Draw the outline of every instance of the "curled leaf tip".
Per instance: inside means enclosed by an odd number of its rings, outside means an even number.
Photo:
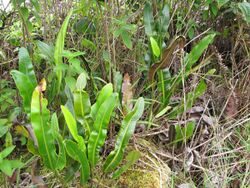
[[[37,87],[36,86],[36,90],[40,93],[44,92],[46,89],[46,84],[47,86],[46,81],[44,77],[39,83]]]

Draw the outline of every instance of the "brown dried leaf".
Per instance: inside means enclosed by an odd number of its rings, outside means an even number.
[[[204,114],[202,114],[202,118],[204,122],[208,124],[209,126],[213,126],[215,122],[215,119]]]
[[[32,139],[34,143],[34,145],[38,147],[38,144],[37,139],[34,132],[33,128],[31,124],[28,124],[25,126],[28,131],[30,136]]]
[[[238,111],[238,100],[236,95],[234,91],[233,91],[228,100],[228,102],[225,110],[226,114],[226,117],[229,118],[234,118],[236,115]]]
[[[202,113],[204,110],[204,108],[200,106],[193,106],[191,109],[187,110],[187,113],[192,113],[190,114],[195,113]]]
[[[231,188],[240,188],[241,183],[239,179],[236,179],[232,181],[231,184]]]
[[[169,142],[173,142],[175,138],[176,134],[175,127],[175,125],[170,125],[169,128],[169,133],[168,138],[169,136]]]
[[[187,159],[185,162],[185,166],[187,171],[190,171],[192,165],[194,161],[194,156],[192,150],[188,147],[186,150],[188,158]]]
[[[37,175],[38,167],[38,160],[35,160],[32,165],[31,172],[31,176],[32,182],[35,186],[36,185],[37,188],[47,188],[46,184],[42,178],[41,176]]]
[[[16,133],[25,137],[32,140],[33,141],[35,146],[38,146],[37,140],[32,126],[30,125],[32,124],[28,124],[24,125],[19,125],[15,126],[15,131]]]
[[[179,44],[179,47],[183,49],[185,44],[185,37],[183,36],[178,36],[170,43],[169,47],[164,50],[160,63],[156,63],[151,66],[149,70],[149,74],[148,75],[150,84],[152,84],[154,82],[154,78],[156,73],[159,69],[164,69],[168,67],[171,62],[171,61],[173,54],[174,51]]]
[[[12,175],[12,176],[9,177],[8,175],[7,179],[9,183],[10,184],[14,184],[16,182],[17,178],[17,170],[15,170]]]
[[[122,102],[124,114],[126,114],[127,110],[128,108],[128,110],[132,110],[133,106],[131,101],[133,97],[131,82],[130,77],[128,73],[127,72],[124,76],[122,86]]]

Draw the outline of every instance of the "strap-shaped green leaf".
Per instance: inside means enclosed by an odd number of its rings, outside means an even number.
[[[143,21],[144,19],[145,32],[148,36],[152,36],[154,31],[154,23],[153,12],[151,4],[147,3],[146,4],[144,8],[144,15],[143,19],[144,17]]]
[[[20,168],[24,165],[21,161],[17,160],[7,160],[5,159],[1,161],[0,164],[0,171],[1,171],[6,174],[6,175],[10,177],[12,176],[14,171],[16,168]]]
[[[59,128],[57,114],[55,113],[54,112],[51,118],[51,127],[54,138],[56,138],[56,133],[59,133]]]
[[[243,17],[248,24],[250,23],[250,3],[245,1],[245,2],[238,3],[238,8],[239,8],[241,12]]]
[[[57,162],[56,163],[56,167],[57,169],[61,170],[65,167],[66,163],[66,155],[63,143],[63,139],[59,132],[59,130],[58,119],[56,114],[55,112],[52,116],[51,121],[51,127],[54,139],[56,139],[59,147],[58,156]]]
[[[35,74],[31,60],[28,52],[26,48],[20,48],[19,51],[19,71],[15,70],[12,70],[11,73],[12,76],[18,89],[23,100],[23,106],[26,113],[30,113],[30,107],[32,95],[32,93],[35,88],[37,84],[37,82]]]
[[[206,50],[208,48],[209,44],[211,44],[212,43],[214,38],[217,35],[215,34],[209,34],[200,41],[199,42],[194,48],[192,48],[191,52],[188,54],[186,64],[186,72],[189,71],[194,64],[195,63],[199,60],[200,56],[203,54],[204,50]]]
[[[65,95],[67,96],[67,100],[65,104],[65,105],[69,111],[70,111],[73,116],[74,117],[75,117],[74,102],[74,97],[72,92],[71,91],[70,87],[67,85],[66,84],[64,91]]]
[[[161,55],[161,51],[157,42],[153,37],[150,37],[150,42],[153,53],[156,57],[159,57]]]
[[[88,157],[91,165],[94,167],[99,159],[99,152],[101,148],[104,144],[107,134],[107,130],[110,119],[113,111],[117,103],[118,98],[118,94],[117,93],[113,93],[108,99],[106,99],[100,107],[97,113],[97,115],[94,124],[94,129],[91,133],[88,143]]]
[[[170,10],[168,4],[166,3],[163,8],[161,12],[160,13],[160,26],[159,31],[164,37],[167,34],[168,30],[169,23],[170,19]]]
[[[73,137],[77,142],[78,143],[80,148],[84,151],[86,151],[86,148],[83,137],[78,134],[77,128],[77,124],[75,119],[72,115],[70,111],[64,106],[62,104],[61,109],[62,111],[66,122],[70,132]]]
[[[40,56],[45,59],[50,63],[50,62],[54,62],[54,47],[47,44],[41,41],[38,41],[36,42],[39,53]]]
[[[76,91],[73,93],[74,97],[74,106],[75,114],[78,122],[83,123],[86,115],[90,113],[91,107],[91,105],[88,93],[85,91]]]
[[[56,150],[53,134],[51,130],[51,128],[49,124],[50,117],[50,113],[47,107],[48,102],[44,97],[43,99],[42,93],[37,89],[35,89],[32,96],[31,107],[31,121],[34,132],[37,139],[38,145],[38,151],[42,158],[44,163],[49,169],[54,170],[56,169],[56,163],[57,159]]]
[[[16,70],[12,70],[11,73],[12,76],[15,82],[16,86],[18,89],[21,96],[23,100],[23,106],[26,113],[30,113],[30,107],[32,95],[32,93],[35,88],[31,82],[28,76],[21,72]]]
[[[175,124],[175,137],[173,142],[171,143],[177,143],[181,141],[185,142],[190,138],[192,137],[195,129],[195,125],[196,125],[194,121],[190,121],[192,122],[187,122],[187,123],[184,128],[183,126],[182,128],[182,126],[177,124],[176,126]]]
[[[74,95],[74,109],[77,121],[81,123],[84,127],[85,131],[85,139],[89,139],[88,138],[91,132],[92,128],[89,124],[86,118],[86,116],[90,114],[91,109],[91,105],[88,93],[87,92],[82,90],[83,91],[75,91],[73,95]]]
[[[75,160],[81,163],[81,184],[83,184],[87,182],[90,176],[90,168],[86,154],[81,148],[80,149],[78,144],[70,140],[65,140],[64,142],[66,150],[69,156]]]
[[[93,120],[95,120],[97,113],[100,107],[105,100],[109,97],[110,97],[113,92],[113,86],[110,82],[109,84],[105,85],[100,92],[97,98],[97,100],[95,104],[93,106],[92,104],[91,111],[91,116]]]
[[[22,48],[19,49],[19,71],[25,74],[26,75],[27,75],[33,86],[34,88],[35,86],[36,88],[37,82],[35,74],[33,67],[32,62],[31,60],[27,49],[22,47]]]
[[[2,160],[3,159],[9,155],[15,148],[15,146],[10,146],[4,149],[4,150],[0,152],[0,163]]]
[[[105,172],[109,172],[116,168],[122,160],[125,149],[129,141],[129,140],[134,132],[137,120],[138,121],[139,120],[143,113],[144,107],[144,100],[141,96],[137,101],[133,110],[129,113],[126,116],[122,122],[121,128],[118,134],[117,140],[116,142],[115,149],[110,153],[105,162],[103,167]]]
[[[62,54],[64,47],[64,42],[67,30],[67,27],[71,16],[73,12],[73,10],[71,10],[68,14],[64,21],[60,30],[57,37],[55,48],[54,56],[55,64],[56,66],[60,66],[63,62],[62,58]],[[56,73],[58,81],[57,86],[57,92],[59,92],[61,84],[62,78],[62,70],[57,70]]]

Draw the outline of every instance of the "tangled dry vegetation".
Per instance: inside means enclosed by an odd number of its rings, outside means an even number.
[[[250,187],[250,8],[248,1],[234,0],[187,0],[183,1],[169,0],[143,0],[93,1],[89,0],[19,1],[13,0],[6,4],[7,1],[0,1],[0,131],[0,186],[5,187],[135,187],[175,187],[183,188],[194,187],[224,187],[239,188]]]

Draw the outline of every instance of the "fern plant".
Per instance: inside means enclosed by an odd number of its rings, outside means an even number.
[[[31,122],[35,135],[37,141],[37,145],[40,156],[41,156],[46,167],[54,171],[63,169],[66,163],[66,157],[64,148],[62,142],[62,138],[59,132],[58,122],[56,114],[53,114],[51,118],[50,112],[47,108],[47,103],[48,105],[47,99],[44,98],[42,93],[45,89],[45,79],[35,89],[32,94],[31,109]],[[56,151],[56,141],[58,142],[59,150],[58,154]]]
[[[68,139],[64,140],[64,144],[69,156],[70,156],[81,164],[81,182],[86,183],[90,176],[91,170],[97,165],[100,160],[100,151],[104,144],[107,137],[108,127],[111,118],[115,108],[118,104],[118,94],[114,92],[112,84],[107,84],[102,89],[99,94],[95,103],[91,107],[90,105],[89,98],[86,91],[77,89],[73,92],[74,96],[74,106],[76,117],[74,117],[68,108],[64,106],[61,106],[62,111],[69,130],[74,140],[74,141]],[[142,115],[144,107],[144,102],[143,98],[139,98],[137,101],[133,110],[127,114],[122,123],[117,139],[115,149],[110,154],[106,160],[103,167],[104,172],[110,172],[116,169],[122,160],[128,142],[134,131],[136,123]],[[85,133],[83,137],[78,133],[77,126],[77,120],[85,129]],[[138,153],[134,154],[138,156]]]
[[[66,154],[79,164],[81,175],[80,180],[81,184],[85,184],[91,176],[91,173],[101,158],[100,151],[104,144],[107,137],[108,128],[111,118],[115,115],[114,111],[118,104],[118,93],[114,92],[112,83],[105,85],[100,91],[96,99],[95,103],[91,105],[89,95],[84,89],[87,82],[88,75],[84,72],[78,78],[75,87],[71,87],[73,90],[73,103],[70,109],[67,104],[60,107],[72,138],[65,136],[65,139],[60,133],[58,120],[56,112],[52,114],[48,108],[48,101],[44,96],[47,84],[44,78],[38,85],[32,62],[28,52],[26,48],[20,48],[19,53],[19,70],[10,71],[23,100],[23,107],[27,115],[27,121],[30,121],[33,131],[34,131],[32,153],[40,156],[45,166],[50,170],[56,173],[66,167]],[[104,172],[110,172],[117,169],[123,158],[127,144],[135,129],[136,123],[142,115],[144,108],[144,99],[139,97],[133,110],[129,111],[122,122],[117,138],[115,149],[110,154],[104,164],[103,168]],[[70,11],[61,28],[58,35],[53,57],[56,69],[63,64],[62,58],[63,54],[64,41],[67,27],[72,11]],[[127,160],[132,159],[124,166],[117,170],[114,177],[118,177],[122,173],[137,160],[139,156],[138,151],[133,151],[129,153]],[[51,94],[54,96],[59,92],[62,84],[63,76],[62,70],[58,69],[55,73],[57,84],[57,92]],[[80,134],[78,125],[82,126],[84,134]],[[44,45],[41,42],[37,45]]]
[[[35,88],[32,94],[30,108],[30,120],[35,136],[34,137],[38,152],[37,154],[41,157],[45,166],[49,169],[56,173],[66,167],[66,151],[69,156],[80,164],[81,178],[81,183],[84,184],[90,179],[91,172],[100,160],[101,157],[99,153],[104,144],[107,137],[108,127],[110,120],[114,113],[114,109],[118,106],[118,93],[113,92],[113,84],[106,84],[100,91],[96,101],[92,106],[88,94],[83,87],[77,87],[81,84],[78,83],[74,92],[73,91],[74,99],[74,114],[67,107],[62,105],[61,109],[70,133],[74,139],[63,138],[60,133],[58,119],[56,113],[50,115],[51,113],[47,107],[48,101],[43,97],[43,93],[46,89],[46,82],[44,78]],[[117,138],[115,149],[110,153],[105,162],[103,168],[104,172],[111,172],[117,169],[123,158],[126,147],[135,129],[136,124],[142,115],[144,108],[144,98],[139,98],[134,107],[123,119]],[[128,162],[128,164],[117,170],[114,177],[117,177],[121,174],[131,165],[135,162],[139,155],[136,151],[129,153],[129,158],[133,158],[133,160]],[[78,124],[81,124],[84,129],[84,134],[82,135],[78,133]]]

